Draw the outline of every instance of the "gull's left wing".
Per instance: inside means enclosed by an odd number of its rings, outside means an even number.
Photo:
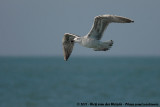
[[[66,34],[65,33],[62,41],[63,45],[63,48],[64,60],[67,61],[72,52],[74,45],[74,40],[75,36],[71,34],[67,33]]]

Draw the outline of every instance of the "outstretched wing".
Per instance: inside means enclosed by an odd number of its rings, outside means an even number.
[[[63,48],[64,60],[67,61],[72,52],[74,45],[74,38],[76,37],[71,34],[65,34],[63,38],[63,42],[62,40],[63,44]]]
[[[88,32],[88,37],[98,39],[96,40],[100,40],[103,35],[103,33],[109,24],[109,23],[113,22],[118,23],[128,23],[135,22],[130,19],[124,17],[112,15],[99,15],[101,16],[96,16],[94,22],[94,23],[89,33]]]

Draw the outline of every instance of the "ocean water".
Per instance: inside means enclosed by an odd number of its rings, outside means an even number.
[[[139,106],[146,107],[145,104],[148,104],[147,107],[156,107],[160,106],[160,57],[71,57],[67,62],[63,60],[63,57],[0,57],[0,107],[92,107],[99,106],[97,107],[108,106],[116,106],[127,107],[134,106],[131,104],[142,104]]]

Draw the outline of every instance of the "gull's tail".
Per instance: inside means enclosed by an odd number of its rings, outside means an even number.
[[[95,48],[92,50],[97,51],[105,51],[109,50],[112,46],[113,44],[113,40],[108,40],[110,41],[102,42],[98,48]]]

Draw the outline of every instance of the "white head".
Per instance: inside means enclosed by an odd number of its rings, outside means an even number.
[[[76,43],[80,43],[82,41],[81,37],[75,37],[74,40]]]

